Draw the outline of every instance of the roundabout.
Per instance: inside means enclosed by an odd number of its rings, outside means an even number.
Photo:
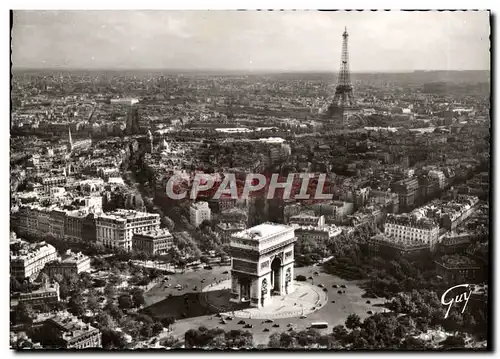
[[[271,297],[270,301],[263,308],[251,307],[245,307],[241,304],[237,304],[230,302],[230,296],[231,280],[226,280],[216,284],[203,287],[203,297],[204,301],[211,310],[230,316],[238,318],[255,319],[274,319],[298,317],[312,313],[322,308],[328,301],[328,295],[323,289],[306,282],[295,282],[295,288],[294,292],[286,295]]]

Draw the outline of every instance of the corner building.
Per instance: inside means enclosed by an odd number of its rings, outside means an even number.
[[[253,307],[264,307],[272,301],[273,296],[282,296],[294,292],[294,244],[296,240],[294,228],[280,224],[264,223],[232,235],[230,244],[232,260],[231,279],[231,301],[237,303],[248,303]]]
[[[149,231],[158,230],[160,226],[160,221],[159,214],[153,214],[131,210],[119,209],[116,211],[102,214],[97,218],[96,225],[96,229],[97,241],[101,243],[108,248],[121,248],[129,252],[132,248],[132,239],[134,234]]]

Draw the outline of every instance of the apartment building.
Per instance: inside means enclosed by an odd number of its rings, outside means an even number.
[[[21,241],[21,247],[19,250],[11,251],[10,256],[10,262],[11,276],[21,281],[35,277],[44,268],[46,264],[57,259],[58,257],[56,249],[51,245],[44,242],[29,244]]]
[[[18,303],[23,303],[31,306],[35,308],[45,304],[48,305],[59,302],[60,300],[59,284],[55,281],[54,283],[44,286],[36,290],[26,293],[20,293],[18,299]]]
[[[439,225],[434,220],[427,218],[417,218],[416,216],[404,214],[402,215],[397,215],[389,214],[386,219],[384,231],[384,234],[387,239],[394,242],[399,242],[407,244],[421,244],[426,245],[433,250],[438,242],[439,232]]]
[[[101,348],[102,344],[101,340],[102,336],[101,331],[91,325],[84,322],[78,318],[66,312],[62,312],[55,315],[46,320],[43,324],[44,332],[44,340],[41,344],[46,348],[76,349],[97,348]]]
[[[104,213],[99,215],[96,220],[96,233],[97,241],[101,243],[108,248],[121,248],[127,251],[132,250],[132,239],[134,234],[146,231],[158,230],[160,227],[160,218],[159,214],[155,214],[130,210],[120,209],[113,212]]]
[[[61,257],[52,262],[46,264],[46,270],[48,275],[53,278],[57,273],[63,276],[70,275],[77,275],[83,272],[89,272],[91,269],[90,261],[90,257],[87,256],[81,253],[74,253],[69,250]]]
[[[143,252],[150,255],[166,254],[173,245],[173,237],[167,228],[162,229],[152,230],[134,234],[132,240],[132,249],[137,252]]]
[[[193,226],[197,228],[204,220],[210,220],[211,218],[211,211],[208,202],[200,201],[202,202],[196,202],[191,204],[190,209],[190,222]]]
[[[296,224],[302,226],[316,226],[314,227],[326,225],[325,224],[325,219],[324,215],[317,216],[311,211],[313,213],[305,212],[301,213],[297,215],[290,217],[289,224],[294,225],[292,224]]]

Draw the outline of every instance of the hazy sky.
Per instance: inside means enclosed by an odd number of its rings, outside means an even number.
[[[486,70],[490,69],[489,12],[328,12],[306,11],[267,12],[247,11],[115,11],[14,11],[12,34],[12,59],[14,67],[55,68],[98,68],[201,69],[307,71],[323,70],[336,72],[340,66],[341,36],[345,25],[349,33],[350,69],[354,72],[372,71],[453,70]]]

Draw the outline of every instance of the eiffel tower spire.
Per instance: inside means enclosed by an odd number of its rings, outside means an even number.
[[[348,43],[348,39],[349,35],[345,26],[345,30],[342,35],[343,40],[342,45],[341,63],[340,70],[338,76],[337,84],[334,97],[330,107],[339,109],[343,113],[344,108],[354,107],[355,103],[353,94],[353,90],[351,82],[349,64]]]
[[[338,77],[337,85],[335,94],[333,102],[341,108],[354,106],[353,90],[350,77],[349,61],[348,48],[348,33],[346,27],[342,35],[343,39],[340,71]]]

